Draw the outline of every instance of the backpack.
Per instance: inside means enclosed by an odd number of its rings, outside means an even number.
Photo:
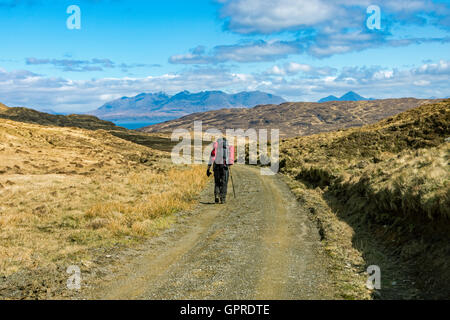
[[[227,140],[225,139],[220,139],[213,143],[213,149],[211,153],[211,156],[210,163],[214,162],[214,163],[218,164],[233,165],[234,163],[234,146],[229,146]]]

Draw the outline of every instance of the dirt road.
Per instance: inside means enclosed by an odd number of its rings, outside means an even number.
[[[333,292],[327,283],[326,260],[321,252],[318,232],[308,219],[305,211],[298,203],[287,186],[278,176],[261,176],[258,168],[247,166],[243,167],[235,166],[233,172],[237,198],[233,198],[230,180],[228,203],[224,205],[213,204],[213,188],[212,183],[201,195],[200,204],[191,212],[179,215],[177,223],[169,230],[145,243],[143,251],[120,262],[113,271],[96,279],[80,298],[115,299],[321,299],[333,297]]]

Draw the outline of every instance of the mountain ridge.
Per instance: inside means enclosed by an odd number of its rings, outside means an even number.
[[[353,91],[350,91],[346,93],[339,98],[333,95],[330,95],[319,100],[318,102],[320,103],[324,102],[337,101],[355,101],[372,100],[376,100],[372,98],[366,98],[358,94]]]
[[[106,103],[97,109],[89,112],[87,114],[93,115],[105,120],[118,121],[124,121],[128,120],[141,122],[146,120],[155,121],[164,121],[181,117],[193,113],[220,109],[223,108],[239,108],[252,107],[263,104],[278,104],[286,101],[282,97],[259,91],[244,91],[233,94],[229,94],[222,91],[203,91],[194,93],[184,90],[171,96],[163,92],[151,93],[142,93],[132,97],[123,97]]]

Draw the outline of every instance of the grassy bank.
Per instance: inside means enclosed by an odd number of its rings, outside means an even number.
[[[355,272],[362,272],[366,264],[377,264],[377,260],[387,259],[398,265],[398,269],[404,269],[406,281],[412,276],[415,287],[421,292],[416,294],[423,298],[448,297],[450,286],[441,286],[450,279],[450,243],[449,234],[450,224],[449,169],[448,164],[450,144],[447,139],[450,134],[450,100],[419,107],[369,126],[285,140],[282,144],[280,164],[284,173],[297,183],[297,194],[306,201],[322,202],[323,214],[313,214],[328,245],[336,255],[356,266]],[[335,232],[341,222],[350,227],[346,232]],[[396,289],[387,286],[384,290],[389,297]],[[374,257],[374,251],[384,254],[384,258]],[[395,277],[394,272],[387,276]],[[393,286],[399,286],[395,281]]]
[[[173,213],[190,207],[207,180],[203,168],[196,166],[174,166],[168,154],[118,138],[106,131],[41,125],[0,119],[0,278],[7,279],[22,271],[47,270],[46,274],[62,266],[81,263],[89,266],[95,258],[96,250],[128,245],[139,242],[173,223]],[[0,289],[9,289],[0,283]]]

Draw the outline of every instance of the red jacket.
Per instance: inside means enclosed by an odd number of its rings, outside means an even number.
[[[233,165],[234,163],[234,146],[229,146],[228,144],[227,149],[227,153],[225,157],[225,161],[227,165]],[[215,162],[216,158],[218,145],[219,145],[217,141],[213,143],[213,150],[212,150],[208,164],[211,165]],[[220,162],[218,158],[217,164],[221,164],[221,160]]]

